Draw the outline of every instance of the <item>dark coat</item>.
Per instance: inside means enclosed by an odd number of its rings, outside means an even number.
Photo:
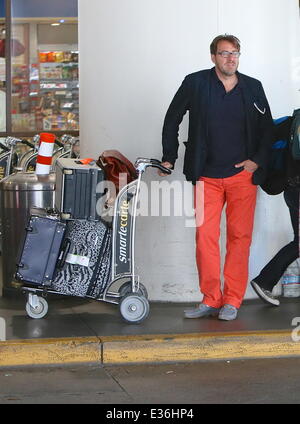
[[[164,121],[162,141],[163,145],[163,156],[162,161],[167,161],[174,164],[177,158],[178,146],[178,137],[179,127],[186,112],[189,111],[188,141],[185,143],[186,147],[183,171],[188,181],[196,182],[202,174],[206,162],[208,137],[208,111],[212,73],[213,69],[200,71],[186,76],[182,84],[175,95],[169,107]],[[270,109],[261,83],[257,80],[237,72],[245,106],[246,120],[246,140],[247,158],[260,165],[253,175],[253,184],[260,184],[264,181],[270,146],[272,142],[272,132],[273,122]]]
[[[267,194],[276,195],[281,193],[291,187],[300,189],[300,160],[294,159],[291,150],[290,138],[291,134],[291,130],[293,119],[292,115],[284,118],[284,120],[274,126],[273,137],[273,144],[270,155],[270,159],[268,165],[267,177],[261,187]],[[279,149],[278,143],[282,143]]]

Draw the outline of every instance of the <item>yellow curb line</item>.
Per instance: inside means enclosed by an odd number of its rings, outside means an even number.
[[[83,337],[80,338],[46,339],[14,340],[15,341],[0,342],[0,367],[8,366],[29,365],[54,364],[67,364],[93,362],[101,362],[101,348],[99,339],[96,337]]]
[[[300,343],[294,342],[291,337],[291,331],[285,331],[227,333],[154,335],[94,337],[19,340],[0,342],[0,367],[24,365],[91,363],[99,363],[103,365],[166,362],[180,362],[206,360],[221,360],[274,357],[300,356]]]
[[[290,331],[281,331],[279,332],[255,332],[222,334],[187,335],[183,336],[179,335],[167,336],[149,339],[137,339],[133,340],[127,339],[109,341],[104,338],[102,340],[102,351],[103,355],[102,360],[104,364],[119,364],[162,362],[180,362],[206,360],[219,360],[273,357],[300,356],[300,343],[297,343],[292,340]]]

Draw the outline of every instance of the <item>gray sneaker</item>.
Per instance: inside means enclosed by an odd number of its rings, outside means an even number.
[[[236,319],[238,311],[239,310],[235,307],[229,304],[225,304],[221,309],[218,317],[221,321],[222,320],[228,321]]]
[[[201,303],[196,308],[185,310],[184,313],[185,318],[201,318],[207,316],[217,316],[219,311],[219,309],[211,307],[205,304]]]
[[[261,287],[253,280],[251,281],[251,285],[254,290],[259,297],[266,303],[270,304],[274,306],[278,306],[280,305],[280,301],[273,296],[271,292]]]

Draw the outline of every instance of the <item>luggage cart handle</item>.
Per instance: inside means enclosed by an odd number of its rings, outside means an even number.
[[[10,150],[9,148],[2,143],[0,143],[0,147],[3,151],[7,151],[6,152]]]
[[[141,173],[144,172],[147,167],[152,167],[160,169],[160,170],[166,174],[170,175],[172,172],[172,170],[163,166],[160,161],[156,159],[138,158],[135,163],[135,168],[136,166],[137,171]]]
[[[19,143],[29,146],[30,148],[34,148],[34,144],[33,144],[29,141],[25,139],[19,139],[14,137],[10,137],[10,136],[6,138],[6,143],[7,141],[8,146],[12,147]]]
[[[68,134],[64,134],[61,138],[61,142],[65,145],[66,144],[70,145],[74,145],[79,141],[79,137],[75,137]]]
[[[155,168],[158,168],[159,169],[164,173],[169,175],[172,174],[172,170],[169,168],[167,168],[160,164],[162,163],[158,161],[158,162],[159,163],[153,162],[151,166]]]
[[[66,261],[67,256],[70,250],[71,244],[71,243],[70,239],[66,238],[60,254],[57,264],[57,268],[58,270],[62,270]]]
[[[64,143],[59,140],[60,139],[55,138],[55,144],[59,147],[61,148],[64,147]]]
[[[22,144],[26,145],[31,148],[34,148],[34,145],[32,143],[25,139],[22,139],[21,142]]]

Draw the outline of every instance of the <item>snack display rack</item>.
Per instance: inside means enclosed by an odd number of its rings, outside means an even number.
[[[21,131],[25,130],[29,131],[40,130],[54,131],[79,130],[79,91],[78,68],[78,51],[38,51],[38,63],[33,63],[28,66],[27,65],[13,64],[12,69],[12,119],[14,131]]]

